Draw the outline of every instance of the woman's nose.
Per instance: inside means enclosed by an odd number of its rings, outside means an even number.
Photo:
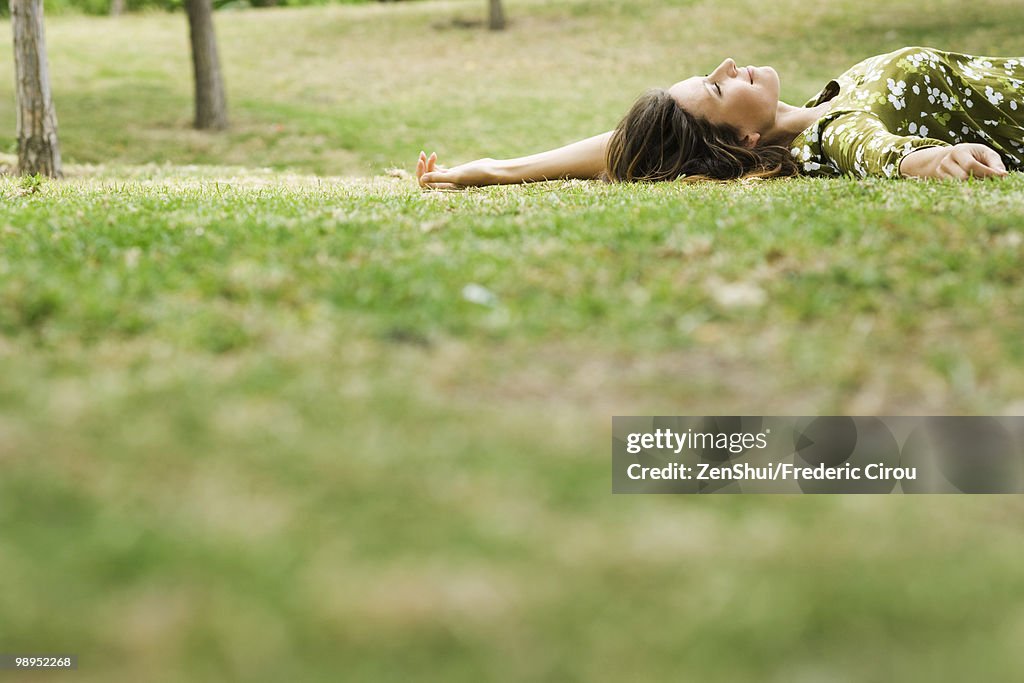
[[[734,75],[737,69],[736,62],[731,58],[726,58],[715,71],[716,75],[720,77]]]

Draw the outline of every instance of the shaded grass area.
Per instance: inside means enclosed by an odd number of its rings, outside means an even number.
[[[710,681],[901,680],[1015,679],[1024,673],[1014,651],[1023,631],[1020,502],[1017,498],[746,498],[609,497],[608,420],[613,414],[1018,412],[1023,395],[1021,272],[1024,183],[1020,177],[962,184],[813,180],[692,187],[624,187],[571,182],[455,193],[419,193],[409,179],[344,180],[214,168],[78,169],[62,184],[0,179],[0,464],[0,580],[0,642],[13,651],[49,647],[80,653],[82,680],[677,680],[680,673]]]

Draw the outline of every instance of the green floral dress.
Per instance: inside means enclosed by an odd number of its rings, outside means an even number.
[[[962,143],[982,143],[998,151],[1008,170],[1024,171],[1024,58],[978,57],[921,47],[909,47],[864,60],[831,82],[805,106],[810,107],[832,99],[832,110],[796,137],[790,149],[805,174],[899,177],[899,164],[905,156],[916,149]]]

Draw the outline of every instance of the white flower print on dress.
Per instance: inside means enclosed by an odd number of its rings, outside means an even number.
[[[906,87],[906,83],[902,80],[898,82],[891,78],[887,80],[887,85],[890,92],[888,99],[896,110],[900,110],[906,106],[906,101],[904,96]]]
[[[999,105],[1004,98],[1003,94],[995,90],[990,86],[986,86],[985,91],[985,95],[988,100],[994,105]]]

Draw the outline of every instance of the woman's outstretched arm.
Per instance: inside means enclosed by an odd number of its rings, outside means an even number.
[[[427,157],[422,151],[417,164],[417,177],[421,187],[433,189],[455,189],[467,187],[502,184],[512,184],[570,178],[587,179],[598,179],[605,170],[605,155],[611,131],[555,149],[524,157],[504,160],[481,159],[447,169],[436,166],[436,152]]]

